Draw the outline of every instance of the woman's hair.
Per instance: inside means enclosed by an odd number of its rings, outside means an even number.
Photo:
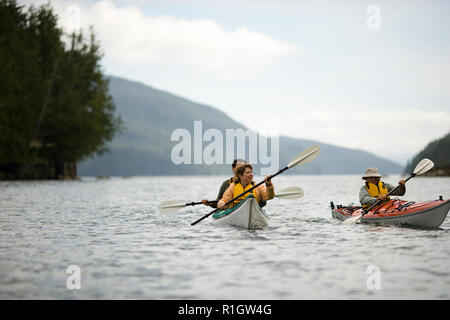
[[[246,163],[238,167],[236,170],[235,176],[233,178],[233,182],[235,183],[239,183],[240,181],[240,176],[242,176],[247,168],[253,170],[253,168],[251,164]]]

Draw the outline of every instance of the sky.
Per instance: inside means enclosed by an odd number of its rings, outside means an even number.
[[[403,165],[430,142],[447,134],[450,128],[450,1],[389,0],[385,1],[267,0],[103,0],[99,1],[77,0],[51,0],[62,26],[68,32],[93,27],[104,53],[102,64],[105,73],[141,82],[153,87],[220,109],[245,126],[265,135],[284,135],[368,151]],[[47,1],[18,0],[23,4],[41,4]]]

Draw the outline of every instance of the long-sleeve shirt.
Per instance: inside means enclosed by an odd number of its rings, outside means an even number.
[[[359,193],[359,198],[362,205],[368,205],[370,206],[374,204],[377,200],[377,198],[375,197],[370,196],[366,188],[366,186],[362,186]],[[406,187],[404,185],[400,185],[400,186],[397,190],[390,194],[391,195],[398,196],[402,196],[404,195],[406,191]],[[392,185],[388,183],[384,183],[385,187],[387,188],[388,192],[391,192],[395,187]]]
[[[273,184],[271,186],[267,186],[267,187],[263,184],[254,189],[255,199],[259,204],[261,200],[264,201],[270,200],[274,198],[275,194]],[[221,203],[224,204],[233,199],[233,195],[235,184],[233,181],[224,193],[222,199],[218,202],[218,207]]]

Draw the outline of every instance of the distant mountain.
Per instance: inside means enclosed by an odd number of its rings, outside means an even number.
[[[407,165],[404,171],[406,173],[411,173],[414,169],[418,162],[424,158],[427,158],[433,161],[435,165],[434,169],[428,175],[441,175],[450,176],[450,132],[441,138],[431,142],[410,161]]]
[[[195,121],[201,121],[201,131],[204,135],[210,128],[209,133],[221,134],[223,138],[223,149],[216,147],[223,152],[222,161],[233,150],[232,159],[237,153],[237,139],[233,149],[226,151],[226,130],[236,133],[240,128],[248,134],[246,138],[245,158],[249,161],[250,149],[250,137],[253,133],[221,111],[207,105],[196,103],[175,95],[155,89],[140,83],[116,77],[110,77],[110,92],[116,105],[116,112],[121,115],[125,128],[109,145],[110,152],[102,156],[88,159],[79,164],[77,173],[81,176],[100,176],[173,175],[204,175],[217,174],[230,175],[230,164],[201,164],[173,164],[172,151],[179,158],[191,154],[191,163],[194,162],[195,149],[201,142],[203,151],[213,157],[218,155],[214,152],[207,153],[207,147],[216,139],[201,141],[202,135],[194,135],[195,126],[199,127],[199,122],[194,125]],[[362,174],[368,166],[377,167],[384,173],[399,173],[403,170],[400,165],[367,152],[363,151],[339,147],[310,140],[297,139],[281,136],[279,140],[279,166],[276,170],[286,165],[297,153],[314,144],[320,145],[321,153],[317,160],[289,171],[289,173],[304,174]],[[176,130],[190,134],[190,150],[186,147],[184,152],[176,152],[184,140],[176,136],[172,142],[171,137]],[[268,167],[268,163],[259,154],[270,156],[270,147],[274,140],[269,139],[268,152],[263,152],[259,144],[255,150],[258,157],[258,162],[267,164],[261,167]],[[194,141],[194,136],[201,140]],[[257,136],[259,142],[262,138]]]
[[[320,156],[312,162],[310,169],[299,167],[298,172],[294,169],[292,173],[331,174],[363,174],[368,167],[377,167],[382,174],[389,174],[400,173],[402,169],[401,165],[368,152],[355,149],[346,148],[328,144],[321,143],[316,141],[296,139],[285,137],[280,137],[280,165],[287,163],[301,150],[313,144],[320,146]]]

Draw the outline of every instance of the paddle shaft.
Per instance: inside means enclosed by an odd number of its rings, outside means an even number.
[[[186,203],[185,206],[193,206],[203,204],[203,202],[193,202],[189,203]],[[217,200],[213,200],[211,201],[207,201],[207,204],[217,203],[219,201]]]
[[[235,197],[229,201],[225,203],[225,207],[226,206],[232,203],[233,201],[250,192],[256,188],[261,185],[266,181],[264,180],[259,183],[255,185],[251,188],[239,195]],[[192,225],[192,226],[196,224],[206,218],[218,211],[220,210],[220,208],[216,208],[216,209],[204,216],[200,218],[196,221],[190,224]],[[287,165],[286,167],[278,171],[278,172],[271,176],[271,179],[280,174],[289,168]]]
[[[374,204],[367,209],[365,209],[364,208],[362,216],[366,214],[372,209],[384,200],[377,200]],[[400,183],[399,185],[389,192],[386,196],[386,197],[390,195],[395,191],[402,185]],[[415,176],[417,175],[413,173],[405,180],[405,183],[409,180]]]

